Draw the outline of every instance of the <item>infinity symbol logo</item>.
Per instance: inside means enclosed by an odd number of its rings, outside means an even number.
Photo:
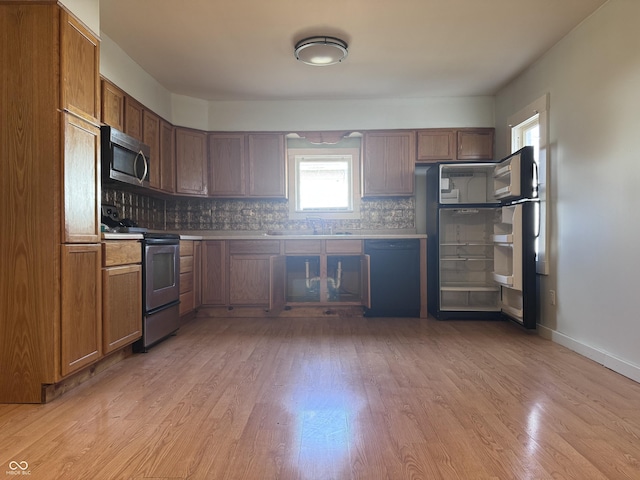
[[[14,471],[18,469],[24,471],[28,469],[28,463],[25,461],[20,462],[12,461],[9,464],[9,468]]]

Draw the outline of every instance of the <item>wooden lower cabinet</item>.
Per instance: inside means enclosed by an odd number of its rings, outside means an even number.
[[[67,244],[61,246],[61,292],[60,357],[61,361],[60,372],[63,377],[88,365],[99,359],[102,355],[101,290],[101,249],[100,244],[71,245]]]
[[[102,301],[103,308],[102,317],[103,354],[107,354],[132,343],[141,337],[142,333],[142,267],[141,263],[142,253],[140,241],[113,241],[103,242]]]
[[[245,305],[268,305],[269,301],[269,292],[270,266],[269,255],[231,255],[229,259],[229,304],[234,306]]]
[[[280,240],[234,240],[228,242],[228,292],[229,296],[228,303],[232,306],[250,305],[257,306],[269,306],[270,302],[271,257],[280,255]]]
[[[193,269],[193,279],[194,301],[194,308],[197,309],[202,305],[202,241],[194,241],[193,254],[193,260],[194,264]]]
[[[227,301],[227,278],[226,261],[227,241],[207,240],[202,242],[202,303],[205,305],[219,306],[226,305]]]
[[[362,240],[330,240],[310,239],[306,240],[207,240],[202,243],[202,305],[214,307],[259,307],[272,314],[276,314],[288,304],[319,306],[336,305],[369,306],[369,258],[362,254]],[[321,278],[318,284],[318,295],[312,299],[296,297],[296,293],[305,283],[306,259],[311,259],[311,270],[315,269],[312,276]],[[335,282],[336,275],[341,275],[342,289],[340,294],[335,293],[339,282]]]
[[[191,313],[201,305],[201,256],[201,241],[181,240],[180,243],[180,305],[179,309],[181,317]]]

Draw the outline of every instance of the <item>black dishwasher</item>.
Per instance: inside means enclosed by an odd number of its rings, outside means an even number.
[[[368,317],[419,317],[420,313],[420,244],[418,239],[371,239],[365,241],[365,254],[370,255],[370,290],[371,308],[365,308],[364,315]]]

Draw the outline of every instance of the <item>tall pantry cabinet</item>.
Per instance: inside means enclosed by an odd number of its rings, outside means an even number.
[[[99,129],[100,107],[99,80],[99,43],[97,37],[56,2],[0,2],[0,213],[4,219],[0,242],[0,403],[38,403],[44,400],[45,385],[54,384],[101,357],[101,257],[99,223]]]

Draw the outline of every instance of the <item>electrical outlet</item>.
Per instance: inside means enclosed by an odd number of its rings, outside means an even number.
[[[556,291],[554,290],[549,290],[550,305],[555,306],[556,304]]]

